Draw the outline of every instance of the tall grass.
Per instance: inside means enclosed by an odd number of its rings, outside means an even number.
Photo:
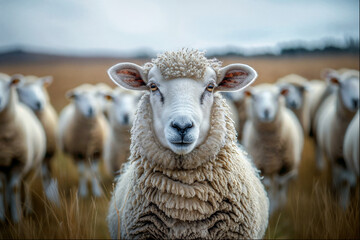
[[[306,139],[304,152],[298,179],[291,184],[288,195],[288,202],[284,208],[271,217],[265,237],[269,239],[294,238],[360,238],[359,221],[360,200],[359,195],[360,191],[358,187],[353,194],[349,208],[345,211],[341,209],[330,187],[328,170],[323,173],[315,172],[314,145],[311,139]],[[32,215],[24,217],[23,221],[19,224],[5,223],[0,226],[0,238],[30,239],[69,238],[77,239],[86,238],[109,238],[106,221],[106,217],[112,184],[112,180],[105,176],[103,180],[104,197],[98,198],[78,199],[76,186],[78,178],[75,166],[70,160],[59,153],[53,165],[54,173],[59,181],[61,201],[61,207],[57,208],[44,198],[39,180],[34,183],[32,194],[35,211]]]

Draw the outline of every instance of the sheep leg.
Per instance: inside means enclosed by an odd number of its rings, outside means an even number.
[[[52,178],[51,175],[49,166],[48,162],[44,162],[42,165],[42,170],[43,186],[45,194],[48,200],[49,200],[57,206],[59,207],[60,205],[59,195],[58,188],[58,183],[56,178]]]
[[[78,193],[80,196],[81,197],[86,197],[88,195],[88,191],[86,175],[86,169],[84,161],[79,161],[77,165],[79,174],[79,184]]]
[[[98,160],[95,160],[91,162],[91,170],[93,174],[92,181],[92,192],[95,197],[101,197],[102,195],[102,191],[99,182],[99,167]]]
[[[0,173],[0,222],[4,222],[6,219],[6,208],[5,199],[6,181],[6,177],[4,173]]]
[[[350,201],[350,195],[351,187],[356,185],[356,176],[342,166],[339,165],[335,163],[333,163],[332,171],[333,185],[335,189],[338,193],[340,206],[345,210],[348,206]]]
[[[10,199],[10,211],[13,222],[16,223],[20,222],[22,217],[21,197],[21,175],[18,173],[12,173],[8,186],[8,188]]]

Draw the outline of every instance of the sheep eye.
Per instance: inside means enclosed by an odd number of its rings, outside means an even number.
[[[206,90],[209,92],[213,92],[213,91],[215,87],[215,85],[211,83],[207,86]]]
[[[150,90],[153,92],[157,90],[158,90],[158,88],[156,84],[152,83],[150,85]]]

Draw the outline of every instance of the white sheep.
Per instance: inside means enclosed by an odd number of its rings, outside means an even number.
[[[106,118],[107,119],[109,119],[109,109],[111,104],[103,96],[112,92],[112,88],[108,85],[102,82],[97,84],[95,86],[97,93],[97,95],[99,106],[101,110]]]
[[[0,74],[0,169],[0,221],[6,220],[6,211],[8,204],[10,208],[11,219],[15,222],[19,222],[22,216],[21,191],[22,182],[25,188],[25,202],[27,209],[31,208],[30,203],[29,186],[26,181],[32,171],[37,173],[45,154],[46,145],[45,134],[41,124],[32,111],[26,106],[19,102],[16,92],[15,87],[20,81],[21,75],[15,75],[11,78],[5,74]]]
[[[45,131],[46,139],[46,152],[44,160],[42,162],[42,175],[45,193],[49,200],[58,205],[60,204],[57,179],[51,177],[51,162],[57,150],[56,143],[57,122],[58,120],[57,114],[50,101],[48,93],[46,89],[52,82],[52,77],[48,76],[39,78],[35,76],[26,76],[17,87],[17,91],[19,96],[19,100],[30,108],[35,114],[41,123]]]
[[[237,131],[238,135],[237,136],[239,137],[237,137],[240,143],[242,139],[243,128],[247,119],[247,102],[245,97],[243,91],[238,91],[236,92],[227,92],[224,94],[226,98],[228,103],[232,113],[233,119],[235,123],[235,127]]]
[[[287,88],[288,92],[285,96],[286,104],[287,107],[292,110],[297,117],[300,122],[304,132],[306,135],[309,134],[311,121],[310,116],[310,110],[308,92],[307,86],[309,82],[308,80],[298,75],[294,74],[290,74],[278,79],[277,84],[281,87]]]
[[[248,120],[244,127],[243,140],[243,144],[245,148],[254,159],[255,164],[264,176],[264,183],[267,188],[270,201],[270,213],[272,213],[286,203],[286,198],[289,181],[297,176],[300,161],[304,142],[302,128],[297,118],[292,111],[285,107],[285,100],[283,96],[289,92],[286,88],[280,88],[275,85],[267,84],[261,84],[245,92],[251,99]]]
[[[134,91],[129,91],[122,88],[116,88],[111,93],[105,94],[105,98],[107,98],[111,102],[109,106],[109,121],[110,129],[109,133],[105,142],[104,151],[104,157],[105,166],[108,172],[112,175],[116,174],[120,169],[124,162],[125,163],[130,155],[130,132],[134,118],[136,109],[137,103],[139,99],[139,94]]]
[[[347,172],[343,152],[343,146],[346,129],[359,107],[359,72],[354,70],[345,71],[341,73],[334,70],[327,70],[327,80],[329,84],[337,86],[337,90],[324,101],[317,113],[316,120],[317,130],[316,134],[317,142],[317,165],[323,168],[325,155],[330,161],[332,172],[333,187],[339,194],[341,207],[342,205],[345,209],[348,203],[349,189],[352,181],[351,176]]]
[[[343,151],[344,153],[344,158],[346,163],[347,169],[352,172],[355,176],[359,177],[360,176],[359,165],[360,158],[359,153],[359,124],[360,120],[359,118],[360,110],[358,110],[357,113],[351,122],[348,127],[345,135]]]
[[[87,181],[91,181],[92,185],[92,192],[94,196],[98,197],[102,195],[102,191],[99,182],[99,161],[102,155],[104,142],[108,133],[108,123],[101,111],[98,104],[97,92],[93,85],[88,84],[84,84],[70,90],[66,93],[67,98],[72,99],[72,102],[61,111],[59,119],[59,145],[61,149],[72,157],[77,165],[80,176],[79,179],[79,194],[82,198],[88,195]]]
[[[113,81],[124,88],[138,90],[148,90],[140,101],[131,133],[131,155],[118,180],[110,205],[108,219],[109,230],[112,238],[156,238],[183,239],[204,238],[208,239],[251,238],[261,238],[264,234],[268,221],[268,199],[257,173],[246,153],[236,145],[236,134],[233,122],[230,118],[230,111],[224,99],[216,92],[242,89],[251,83],[257,75],[253,69],[244,64],[232,64],[220,69],[221,62],[207,59],[201,51],[183,49],[177,52],[166,52],[142,67],[131,63],[120,63],[110,68],[108,72]]]

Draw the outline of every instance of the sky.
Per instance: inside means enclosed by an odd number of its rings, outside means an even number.
[[[156,52],[168,50],[175,50],[183,47],[215,50],[232,48],[259,49],[266,47],[273,47],[280,43],[299,40],[311,43],[315,46],[321,46],[326,38],[335,39],[337,44],[341,46],[349,37],[359,39],[359,0],[166,0],[19,0],[0,0],[0,52],[20,47],[24,50],[39,52],[58,53],[74,55],[130,55],[140,51]]]

